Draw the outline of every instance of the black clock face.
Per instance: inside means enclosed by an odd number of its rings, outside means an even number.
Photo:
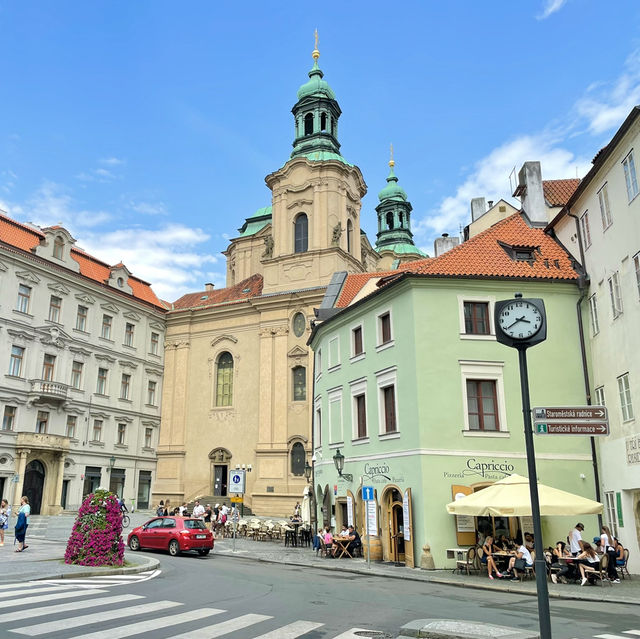
[[[530,338],[536,334],[540,329],[542,325],[542,316],[540,311],[537,306],[525,300],[514,300],[502,308],[498,321],[500,330],[506,335],[516,340],[525,340]]]

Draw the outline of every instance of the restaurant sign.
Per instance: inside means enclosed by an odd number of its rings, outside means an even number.
[[[493,459],[487,460],[480,460],[473,457],[467,459],[463,470],[456,472],[443,471],[443,478],[465,478],[471,476],[477,476],[486,479],[492,479],[496,480],[512,474],[515,470],[515,466],[506,460],[498,461]]]
[[[628,465],[635,465],[640,464],[640,434],[630,436],[625,439],[626,453],[626,459]]]

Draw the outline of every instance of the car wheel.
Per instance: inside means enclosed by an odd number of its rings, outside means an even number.
[[[140,550],[140,544],[139,540],[137,536],[133,536],[129,541],[129,547],[132,551],[136,551]]]
[[[174,539],[175,540],[171,540],[168,547],[169,553],[172,556],[176,556],[180,554],[180,548],[179,543],[178,541]]]
[[[210,549],[199,549],[198,552],[200,555],[205,556],[209,554],[210,553]]]

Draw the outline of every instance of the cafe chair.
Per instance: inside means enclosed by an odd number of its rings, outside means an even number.
[[[625,548],[623,552],[623,556],[624,562],[622,565],[617,566],[623,579],[625,578],[625,573],[631,580],[631,576],[628,570],[629,550]]]
[[[464,570],[469,576],[471,573],[471,571],[479,571],[479,568],[477,566],[477,552],[476,548],[472,546],[468,549],[464,560],[457,560],[456,565],[456,570],[462,573]]]
[[[522,580],[530,578],[535,578],[535,551],[531,551],[531,556],[534,563],[534,565],[532,566],[525,566],[525,569],[522,576]]]
[[[602,587],[605,582],[612,586],[611,582],[608,578],[607,572],[608,566],[608,556],[604,553],[600,558],[599,564],[595,567],[593,565],[589,566],[585,566],[585,574],[589,580],[599,580]]]

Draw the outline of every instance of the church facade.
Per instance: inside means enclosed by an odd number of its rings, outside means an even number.
[[[311,398],[314,361],[307,344],[314,307],[319,307],[335,272],[344,271],[351,274],[375,271],[424,256],[413,243],[410,227],[411,206],[392,169],[386,186],[379,195],[377,247],[373,248],[360,228],[361,202],[367,188],[359,168],[343,159],[338,138],[339,105],[318,64],[319,52],[315,46],[309,80],[299,88],[293,111],[295,127],[293,151],[285,165],[264,178],[272,193],[272,203],[248,217],[224,253],[227,260],[227,287],[219,290],[207,284],[205,290],[188,294],[174,302],[167,316],[167,336],[165,344],[165,377],[154,499],[176,503],[202,497],[228,502],[228,472],[240,466],[248,470],[244,505],[255,514],[287,515],[307,484],[303,470],[311,455]]]

